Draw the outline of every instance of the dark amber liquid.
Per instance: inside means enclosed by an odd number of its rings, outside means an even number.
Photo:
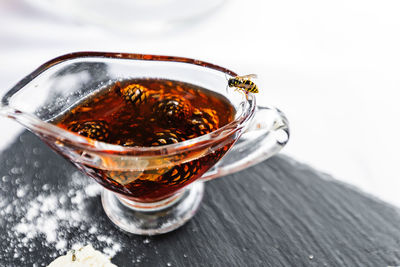
[[[230,122],[234,119],[235,110],[228,100],[223,96],[200,87],[182,82],[158,79],[137,79],[115,83],[82,101],[54,122],[58,126],[99,141],[126,146],[161,146],[184,141],[214,131]],[[81,165],[77,166],[104,186],[133,200],[147,202],[159,200],[168,196],[200,177],[223,156],[234,142],[233,138],[226,141],[223,146],[213,152],[190,161],[173,166],[136,171],[122,171],[98,169],[92,166]]]

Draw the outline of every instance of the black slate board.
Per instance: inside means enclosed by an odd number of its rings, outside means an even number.
[[[86,203],[88,218],[84,223],[101,225],[100,232],[113,237],[122,246],[122,250],[111,260],[119,266],[393,266],[400,265],[400,219],[398,209],[373,198],[287,157],[280,155],[239,173],[215,180],[207,183],[205,196],[201,207],[195,217],[183,227],[171,233],[149,238],[124,234],[116,229],[103,212],[99,196],[93,197]],[[11,146],[0,155],[0,177],[8,176],[0,181],[2,202],[15,200],[18,184],[30,184],[32,189],[25,197],[30,197],[41,190],[43,184],[47,183],[60,191],[68,191],[67,185],[70,177],[75,171],[73,166],[55,153],[29,132],[24,132]],[[61,252],[50,246],[39,236],[27,250],[26,244],[18,248],[19,240],[9,242],[17,218],[2,218],[3,222],[0,226],[0,266],[44,266]],[[79,228],[70,231],[68,237],[68,247],[75,240],[92,242],[95,248],[101,249],[100,245],[92,240],[82,240],[83,230]]]

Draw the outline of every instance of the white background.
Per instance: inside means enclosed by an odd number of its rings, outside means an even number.
[[[299,160],[396,205],[400,205],[399,149],[400,81],[400,1],[339,0],[331,1],[312,0],[260,1],[228,1],[221,7],[196,22],[192,22],[169,33],[141,35],[111,31],[94,25],[89,25],[43,13],[22,1],[2,0],[0,4],[0,92],[4,92],[42,63],[52,58],[68,52],[83,50],[175,55],[200,59],[224,66],[241,74],[256,73],[260,76],[257,82],[262,92],[259,96],[259,101],[277,106],[286,113],[291,123],[291,140],[283,152]],[[21,127],[5,119],[0,119],[0,147],[6,147]]]

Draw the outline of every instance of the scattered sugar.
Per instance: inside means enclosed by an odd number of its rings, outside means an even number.
[[[99,235],[98,237],[97,235],[97,239],[102,242],[105,242],[107,237],[103,235]]]
[[[103,249],[103,253],[107,255],[108,257],[113,258],[117,253],[118,252],[122,249],[121,248],[120,244],[116,243],[118,244],[115,244],[111,247],[107,247]]]
[[[33,148],[33,154],[38,155],[40,154],[41,150],[40,148]]]
[[[100,194],[101,190],[101,186],[95,183],[93,183],[85,187],[85,192],[87,196],[92,197]]]
[[[27,187],[20,187],[22,188],[18,188],[16,192],[16,194],[18,198],[22,198],[24,195],[25,197],[25,195],[27,191]]]
[[[50,185],[49,184],[45,184],[42,186],[42,190],[46,191],[50,189]]]
[[[93,234],[97,232],[97,228],[93,226],[91,226],[91,228],[87,231],[91,234]]]
[[[65,249],[67,245],[67,241],[64,239],[60,239],[56,244],[55,246],[57,250]]]
[[[144,245],[145,244],[149,244],[150,243],[150,239],[147,238],[143,240]]]
[[[145,255],[143,254],[138,255],[136,258],[136,260],[132,261],[138,263],[142,262],[143,258],[144,260]]]
[[[36,251],[37,240],[43,240],[41,245],[52,251],[57,250],[57,253],[49,254],[54,258],[64,254],[71,249],[78,249],[90,243],[110,257],[114,257],[122,249],[116,237],[103,234],[99,235],[100,230],[105,226],[100,222],[89,217],[87,205],[90,198],[97,197],[101,191],[101,187],[79,173],[75,172],[68,184],[60,187],[48,184],[41,186],[24,185],[22,179],[13,181],[7,176],[3,176],[0,181],[0,187],[6,191],[12,186],[16,188],[16,198],[11,199],[3,198],[0,190],[0,225],[5,225],[8,230],[6,236],[0,237],[0,241],[5,240],[9,245],[6,250],[0,252],[0,258],[13,258],[23,261],[21,257],[23,253]],[[24,170],[20,168],[13,168],[9,171],[13,174],[21,174]],[[73,234],[79,231],[79,236]]]
[[[10,171],[11,174],[23,174],[24,172],[23,168],[21,168],[13,167]]]
[[[83,193],[78,191],[78,192],[75,193],[75,196],[71,198],[71,203],[75,204],[79,205],[78,204],[82,203],[83,199],[84,201],[84,197]]]

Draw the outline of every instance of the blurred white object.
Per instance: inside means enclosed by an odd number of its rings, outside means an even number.
[[[48,267],[117,267],[116,265],[112,264],[108,258],[100,252],[96,250],[90,244],[77,250],[73,250],[69,252],[65,255],[58,258],[53,261]]]
[[[211,13],[222,5],[227,0],[123,0],[24,0],[30,4],[45,11],[81,22],[91,23],[110,28],[111,30],[128,33],[143,33],[143,34],[164,32],[191,22],[205,18]]]

